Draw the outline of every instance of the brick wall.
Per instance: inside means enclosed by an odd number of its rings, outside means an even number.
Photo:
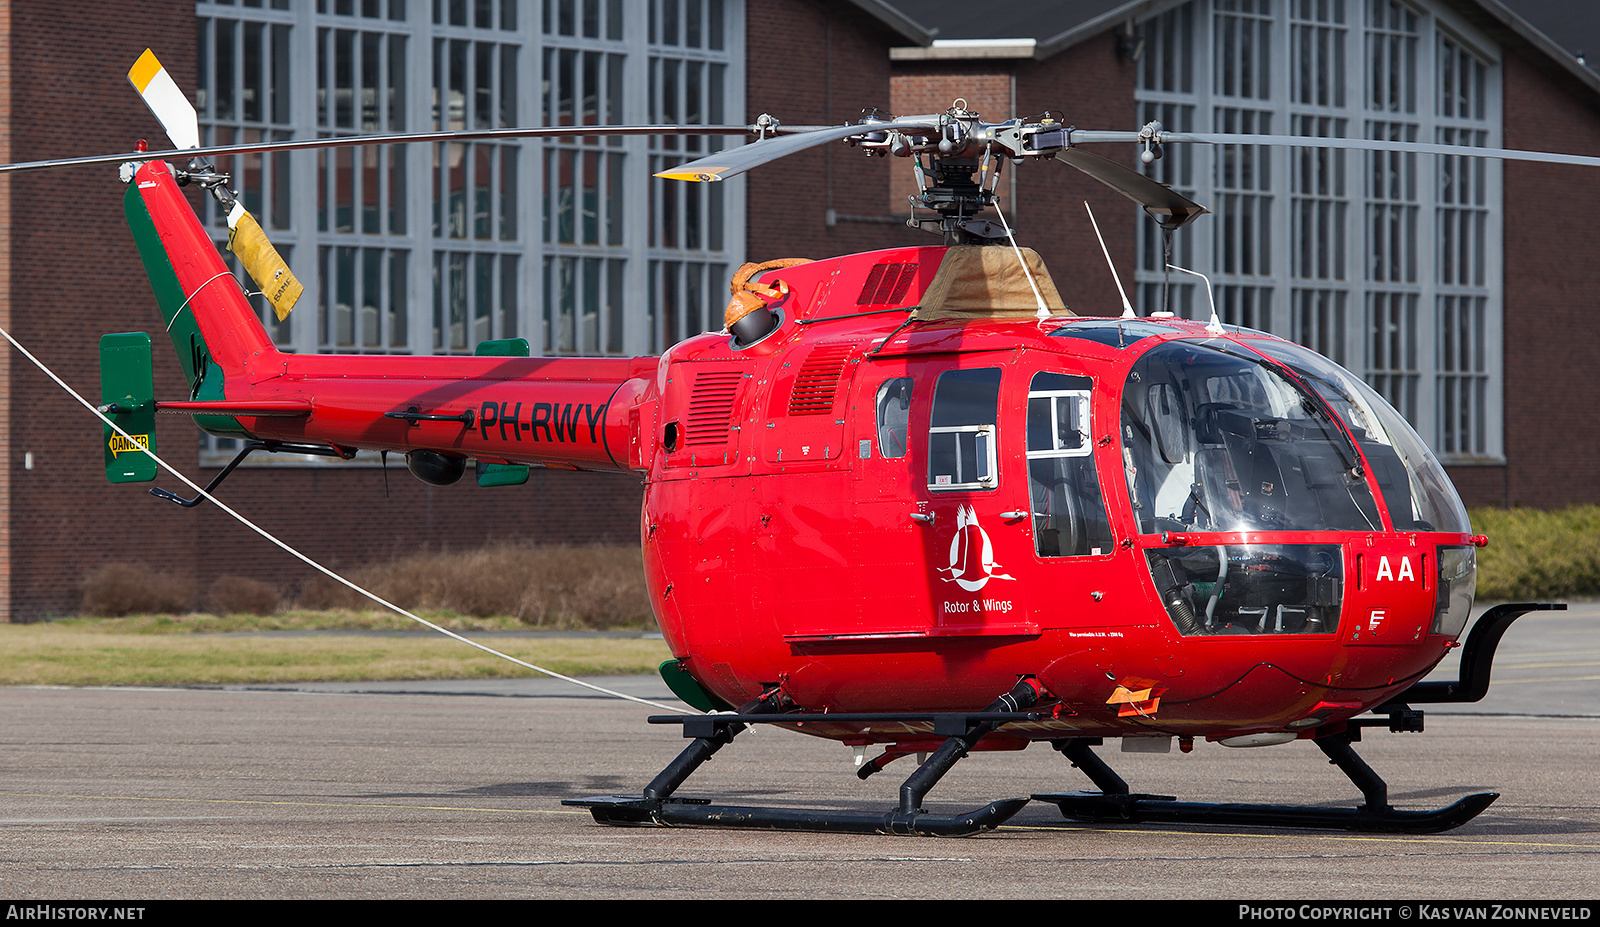
[[[897,43],[888,32],[842,4],[829,4],[805,0],[747,0],[747,120],[753,122],[761,113],[770,113],[789,125],[838,125],[859,119],[864,108],[877,107],[887,111],[891,105],[888,47]],[[872,158],[840,142],[797,155],[747,173],[747,260],[760,261],[786,257],[820,258],[881,248],[932,243],[929,236],[889,222],[842,221],[831,227],[825,222],[828,208],[845,215],[886,215],[890,177],[888,159]]]
[[[1587,234],[1596,174],[1593,168],[1506,162],[1504,168],[1505,361],[1504,398],[1506,466],[1450,467],[1450,475],[1468,505],[1521,505],[1547,507],[1600,501],[1600,421],[1574,389],[1600,349],[1600,325],[1589,317],[1600,302],[1600,240]],[[896,62],[893,80],[895,113],[940,112],[959,96],[988,120],[1056,110],[1067,123],[1086,128],[1136,128],[1133,64],[1117,58],[1114,38],[1109,32],[1044,61]],[[1019,240],[1043,254],[1061,292],[1075,312],[1114,315],[1120,303],[1083,209],[1083,199],[1090,201],[1126,287],[1132,285],[1137,222],[1147,221],[1121,197],[1054,161],[1007,166],[1015,180],[1015,204],[1006,211]],[[1505,147],[1590,153],[1600,150],[1600,107],[1587,91],[1572,87],[1510,52],[1503,71]],[[893,202],[901,202],[912,186],[909,166],[897,162]],[[1093,151],[1135,167],[1134,151],[1099,145]],[[1005,102],[1015,92],[1015,110]]]
[[[7,454],[9,551],[7,597],[0,607],[7,618],[28,619],[67,612],[76,604],[76,587],[86,565],[128,556],[171,564],[193,558],[192,526],[152,508],[153,499],[131,498],[142,490],[108,486],[101,468],[100,425],[20,356],[8,356]],[[121,216],[122,187],[114,166],[15,175],[6,192],[9,276],[1,282],[11,332],[92,402],[99,398],[98,337],[107,331],[159,330],[160,320]],[[63,16],[59,3],[11,2],[7,32],[9,161],[128,151],[139,137],[165,148],[164,135],[127,84],[126,69],[149,44],[178,75],[193,74],[195,57],[193,6],[175,2],[141,4],[138,29],[129,29],[127,4],[106,1],[75,4],[72,17]],[[162,421],[156,438],[163,448],[193,447],[193,427],[182,421]],[[157,390],[168,396],[183,389],[173,363],[164,358]],[[34,469],[23,466],[30,452]]]
[[[106,562],[131,562],[186,576],[203,589],[220,573],[234,573],[294,586],[309,570],[208,505],[187,511],[148,496],[142,484],[110,486],[101,469],[100,426],[33,368],[7,353],[0,363],[8,387],[0,398],[9,426],[0,437],[6,461],[0,484],[9,511],[0,521],[0,620],[32,620],[75,610],[83,576]],[[483,490],[468,477],[452,488],[421,485],[394,459],[385,494],[383,473],[375,468],[264,468],[235,471],[218,495],[313,557],[347,565],[426,548],[465,548],[496,540],[636,542],[642,488],[636,475],[536,471],[526,486]],[[110,331],[153,331],[158,397],[186,393],[120,210],[123,188],[110,167],[0,179],[0,236],[0,319],[87,398],[98,401],[98,337]],[[0,63],[1,146],[12,160],[129,150],[141,136],[164,149],[164,135],[125,82],[126,68],[148,44],[183,85],[192,86],[196,59],[193,3],[163,0],[138,4],[138,29],[128,29],[128,4],[105,0],[76,4],[73,17],[61,17],[59,5],[22,0],[0,5],[0,34],[10,52]],[[768,110],[791,124],[843,123],[866,106],[889,106],[888,31],[847,4],[796,0],[751,0],[747,9],[750,118]],[[927,236],[883,223],[825,223],[828,205],[848,215],[887,199],[886,165],[839,144],[751,176],[749,253],[752,257],[823,256],[925,241]],[[196,431],[184,416],[158,416],[157,447],[203,485],[215,472],[194,466]],[[32,451],[35,468],[23,470],[23,454]],[[155,485],[184,489],[164,476]]]
[[[220,572],[237,573],[293,585],[307,570],[208,507],[186,511],[147,496],[140,485],[109,486],[100,467],[99,425],[9,350],[0,358],[3,467],[0,482],[9,517],[0,518],[0,619],[25,620],[71,612],[84,574],[107,561],[135,562],[192,577],[202,588]],[[1505,235],[1505,405],[1507,466],[1451,470],[1469,504],[1557,505],[1600,500],[1600,423],[1577,390],[1600,342],[1600,328],[1589,316],[1599,302],[1600,244],[1586,234],[1593,169],[1507,163]],[[938,112],[959,96],[989,119],[1054,110],[1079,127],[1134,128],[1133,65],[1117,59],[1111,35],[1098,37],[1043,62],[1006,61],[983,67],[925,64],[898,66],[892,84],[887,48],[897,40],[844,6],[803,0],[749,0],[747,116],[770,111],[789,123],[843,123],[874,104],[895,112]],[[254,469],[237,472],[224,487],[223,497],[314,556],[349,565],[423,547],[466,547],[492,540],[636,540],[640,485],[633,475],[536,471],[527,486],[483,491],[469,480],[443,489],[417,483],[396,460],[385,485],[378,469]],[[121,188],[111,167],[0,178],[0,322],[93,401],[98,397],[97,338],[108,331],[158,331],[160,319],[121,216]],[[125,68],[149,44],[182,81],[195,67],[193,4],[167,0],[139,4],[139,29],[126,28],[127,5],[109,0],[79,3],[67,19],[56,5],[24,0],[0,6],[0,150],[6,161],[127,150],[134,139],[163,137],[125,83]],[[933,240],[929,236],[885,223],[825,223],[827,207],[852,216],[901,212],[890,190],[908,165],[833,144],[749,175],[749,256],[824,256]],[[1022,241],[1043,253],[1068,304],[1082,313],[1114,314],[1119,304],[1081,204],[1090,200],[1126,283],[1133,272],[1136,208],[1056,161],[1007,166],[1016,180],[1015,202],[1007,212]],[[1508,54],[1505,67],[1505,144],[1511,147],[1600,151],[1600,120],[1593,101]],[[202,483],[214,473],[193,467],[195,430],[183,417],[160,416],[158,444]],[[157,395],[179,396],[185,391],[168,346],[157,344]],[[1099,152],[1134,162],[1132,150]]]
[[[894,62],[892,80],[892,111],[897,117],[944,113],[959,99],[965,101],[965,108],[989,122],[1003,121],[1013,115],[1013,76],[1016,64],[1011,61],[961,62]],[[891,175],[890,197],[885,208],[896,215],[910,215],[907,197],[920,192],[910,159],[888,158],[887,162]],[[1011,172],[1002,174],[1000,191],[1009,222],[1015,209],[1011,196]]]
[[[11,586],[11,564],[12,530],[4,509],[9,509],[13,471],[20,459],[20,451],[14,452],[10,425],[13,393],[12,360],[17,359],[15,352],[8,345],[0,347],[0,421],[7,426],[0,429],[0,621],[9,620],[10,612],[8,591]],[[0,175],[0,325],[11,330],[13,316],[9,295],[12,282],[12,218],[11,201],[12,175]],[[12,56],[4,53],[0,58],[0,161],[14,162],[11,123],[12,101]],[[11,41],[11,4],[0,6],[0,48],[9,48]]]
[[[240,574],[292,586],[308,576],[308,569],[207,504],[189,511],[146,495],[147,484],[109,485],[101,467],[100,424],[9,348],[0,357],[7,384],[0,399],[7,426],[3,431],[6,516],[0,523],[0,620],[32,620],[75,611],[83,576],[107,562],[130,562],[191,578],[202,591],[220,573]],[[635,475],[539,471],[522,487],[481,489],[468,477],[452,488],[421,484],[392,459],[387,494],[378,469],[241,469],[219,491],[220,498],[315,557],[348,565],[425,548],[465,548],[496,540],[637,542],[641,488]],[[98,338],[105,332],[142,330],[155,334],[156,395],[179,398],[187,392],[125,223],[115,166],[0,178],[0,314],[9,330],[92,402],[99,399]],[[145,47],[151,46],[180,83],[193,87],[196,63],[194,3],[166,0],[138,4],[138,28],[129,28],[129,4],[108,0],[75,4],[70,18],[55,4],[26,0],[0,6],[0,37],[10,54],[0,56],[0,140],[7,161],[127,151],[141,137],[165,149],[165,136],[126,82],[126,70]],[[157,419],[157,449],[202,485],[216,473],[195,467],[197,431],[186,417],[163,415]],[[190,495],[177,481],[164,475],[154,484]],[[23,469],[29,451],[35,467]]]
[[[1600,304],[1600,240],[1588,232],[1595,212],[1594,191],[1600,175],[1594,168],[1507,161],[1504,165],[1504,406],[1506,467],[1451,468],[1450,474],[1469,505],[1555,506],[1600,502],[1600,421],[1586,395],[1596,356],[1600,354],[1600,326],[1594,311]],[[1600,150],[1600,106],[1589,91],[1573,88],[1512,54],[1505,55],[1503,77],[1503,118],[1505,147],[1591,154]]]
[[[1053,159],[1020,167],[1028,173],[1027,186],[1019,191],[1019,228],[1044,257],[1070,307],[1080,314],[1119,315],[1122,306],[1083,204],[1091,205],[1124,286],[1132,295],[1137,222],[1150,222],[1132,202],[1066,165]],[[1043,62],[1030,62],[1018,75],[1018,114],[1035,115],[1053,109],[1067,124],[1089,129],[1137,130],[1138,126],[1134,100],[1135,64],[1117,57],[1115,37],[1107,32],[1079,44]],[[1093,152],[1131,167],[1137,165],[1135,146],[1094,146]]]

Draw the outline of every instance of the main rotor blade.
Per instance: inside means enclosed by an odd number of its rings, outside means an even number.
[[[655,177],[691,181],[717,181],[739,174],[777,159],[828,143],[858,135],[892,130],[913,134],[934,134],[940,128],[924,119],[916,119],[841,126],[762,140],[727,150],[656,173]]]
[[[1055,158],[1083,172],[1137,203],[1165,229],[1176,229],[1185,226],[1209,210],[1167,186],[1129,168],[1097,155],[1075,148],[1066,148],[1056,153]]]
[[[1188,142],[1233,145],[1263,145],[1374,151],[1491,158],[1495,159],[1590,166],[1600,166],[1600,157],[1516,149],[1488,148],[1457,145],[1388,141],[1373,139],[1312,137],[1273,135],[1237,135],[1202,133],[1161,132],[1159,142]],[[1074,143],[1080,141],[1075,134]]]
[[[0,174],[58,168],[122,163],[131,161],[174,160],[222,155],[391,144],[470,141],[555,137],[666,135],[744,135],[753,130],[749,126],[656,125],[652,126],[566,126],[454,131],[366,136],[340,136],[160,151],[138,151],[119,154],[23,162],[0,165]]]

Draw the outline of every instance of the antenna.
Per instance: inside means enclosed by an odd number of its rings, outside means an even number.
[[[1210,279],[1204,274],[1168,263],[1166,266],[1170,269],[1201,277],[1206,283],[1208,299],[1211,310],[1211,317],[1207,327],[1208,334],[1219,335],[1224,333],[1220,320],[1217,314]]]
[[[1087,199],[1084,204],[1105,258],[1119,292],[1123,308],[1122,318],[1135,318],[1136,314],[1129,300],[1121,283],[1098,225]]]

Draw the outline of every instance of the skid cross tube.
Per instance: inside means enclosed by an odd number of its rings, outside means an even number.
[[[865,715],[780,712],[787,702],[777,690],[732,714],[652,717],[651,723],[680,723],[693,742],[637,796],[609,796],[564,800],[563,805],[588,807],[597,822],[607,824],[723,827],[902,835],[965,836],[997,827],[1028,803],[1026,798],[997,801],[966,815],[934,816],[921,807],[927,792],[982,739],[1007,722],[1034,720],[1038,717],[1025,711],[1037,702],[1042,690],[1032,678],[1024,678],[982,712]],[[711,805],[707,800],[672,798],[672,793],[701,765],[750,723],[842,722],[863,720],[932,721],[936,733],[947,739],[901,786],[898,807],[890,813],[841,812],[818,809],[786,809]]]
[[[671,763],[644,788],[643,796],[646,800],[660,802],[665,800],[696,770],[746,728],[741,723],[723,723],[709,726],[707,730],[695,735],[695,740]],[[741,707],[740,714],[759,715],[780,711],[786,700],[779,690],[774,690]],[[686,737],[690,726],[685,724]]]
[[[922,800],[936,783],[985,736],[1000,727],[999,721],[985,720],[970,725],[966,732],[949,736],[931,756],[913,772],[901,786],[899,814],[895,816],[909,826],[917,816],[925,813],[921,807]],[[1012,712],[1032,706],[1038,699],[1040,692],[1038,684],[1030,679],[1024,679],[988,707],[989,712]]]

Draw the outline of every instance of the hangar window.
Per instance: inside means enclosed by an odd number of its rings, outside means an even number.
[[[1171,146],[1146,172],[1213,209],[1208,234],[1175,236],[1170,262],[1210,274],[1223,322],[1268,331],[1312,348],[1360,374],[1422,434],[1447,465],[1503,460],[1502,375],[1501,162],[1456,155],[1237,145]],[[1156,120],[1176,132],[1257,133],[1444,145],[1466,150],[1502,145],[1500,48],[1447,4],[1425,0],[1191,0],[1169,5],[1137,26],[1144,53],[1136,64],[1136,97],[1141,122]],[[1191,319],[1209,314],[1203,287],[1166,277],[1163,235],[1149,222],[1140,223],[1138,298],[1143,314],[1164,307]]]

